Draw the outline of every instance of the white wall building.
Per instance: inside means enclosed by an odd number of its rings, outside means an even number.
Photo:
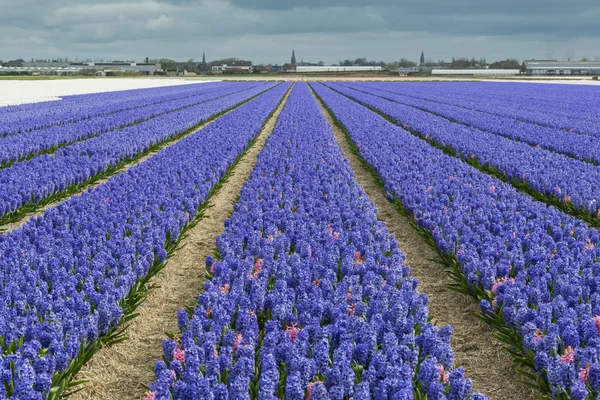
[[[152,76],[154,72],[160,70],[160,64],[140,63],[106,62],[94,63],[92,62],[78,63],[38,62],[22,62],[19,66],[0,67],[0,74],[5,73],[19,73],[41,75],[47,74],[70,75],[78,73],[85,70],[90,70],[119,73],[120,72],[131,71]]]
[[[376,71],[380,71],[382,70],[381,66],[296,66],[296,72],[301,73],[329,72],[355,72]]]
[[[473,76],[512,76],[517,75],[521,72],[517,69],[432,69],[431,72],[432,75],[450,75]]]
[[[219,61],[213,62],[211,69],[213,72],[222,73],[226,71],[236,71],[249,73],[253,72],[252,61],[245,61],[239,60],[241,61],[235,61],[221,62]]]

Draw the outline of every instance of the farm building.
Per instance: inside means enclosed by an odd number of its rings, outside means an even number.
[[[414,74],[419,72],[419,68],[417,67],[401,67],[398,69],[399,75],[404,76],[411,74]]]
[[[509,76],[518,75],[520,71],[517,69],[432,69],[431,72],[432,75],[451,75],[474,76]]]
[[[90,70],[101,71],[105,73],[111,73],[131,71],[147,75],[151,75],[160,69],[160,64],[144,63],[110,62],[103,62],[99,63],[89,62],[25,62],[12,63],[0,68],[0,74],[22,74],[26,75],[30,74],[49,75],[73,75],[85,70]]]
[[[303,73],[331,72],[365,72],[380,71],[382,70],[381,66],[302,66],[298,65],[296,68],[296,72]]]
[[[212,63],[211,70],[216,73],[233,72],[244,72],[249,73],[253,72],[252,61],[235,60],[237,61],[216,61]]]
[[[545,60],[527,60],[523,62],[522,68],[522,72],[528,75],[600,75],[600,61],[567,61]]]

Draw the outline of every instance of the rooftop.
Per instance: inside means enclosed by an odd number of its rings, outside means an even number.
[[[591,68],[596,69],[600,69],[600,61],[567,61],[545,60],[525,60],[524,62],[526,69],[587,69]]]

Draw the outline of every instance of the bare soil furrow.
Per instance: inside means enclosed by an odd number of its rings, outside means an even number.
[[[535,400],[536,391],[518,382],[523,378],[515,370],[512,364],[512,359],[503,348],[501,343],[493,337],[493,330],[474,315],[478,312],[478,307],[470,297],[451,290],[447,287],[454,282],[445,272],[444,266],[434,261],[438,259],[437,253],[413,228],[407,218],[398,213],[392,204],[386,200],[383,190],[353,151],[351,144],[344,132],[336,126],[331,116],[319,101],[322,111],[333,129],[335,137],[349,161],[358,182],[378,208],[378,218],[385,222],[390,232],[394,234],[400,249],[406,256],[406,262],[411,268],[411,275],[419,280],[419,290],[429,297],[429,312],[438,326],[450,324],[453,328],[452,347],[455,352],[455,363],[465,368],[466,376],[472,379],[474,391],[481,392],[492,399],[505,400]]]
[[[258,136],[255,143],[237,164],[228,180],[212,198],[203,218],[196,226],[187,232],[187,237],[181,242],[182,246],[168,262],[166,266],[151,282],[160,286],[149,293],[146,301],[136,310],[139,314],[132,322],[127,331],[128,340],[113,346],[102,349],[94,357],[81,371],[76,380],[83,379],[90,380],[84,386],[83,390],[70,398],[77,400],[90,399],[139,399],[143,397],[146,385],[150,383],[154,376],[152,369],[154,362],[162,358],[162,342],[167,333],[174,333],[178,331],[177,320],[177,311],[194,303],[199,295],[204,277],[204,258],[212,252],[216,244],[216,239],[224,230],[224,221],[229,215],[245,181],[246,181],[267,138],[271,133],[291,91],[284,98],[284,99]]]

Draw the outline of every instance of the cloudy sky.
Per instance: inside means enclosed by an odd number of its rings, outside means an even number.
[[[581,58],[600,59],[600,1],[593,0],[283,0],[0,0],[0,59],[64,57],[74,58],[135,59],[167,57],[179,60],[200,59],[204,49],[209,60],[233,56],[259,63],[283,63],[289,60],[293,47],[299,60],[316,62],[335,63],[342,59],[364,57],[375,60],[392,61],[404,57],[417,61],[422,49],[429,60],[449,60],[453,57],[486,57],[488,61],[510,58]]]

